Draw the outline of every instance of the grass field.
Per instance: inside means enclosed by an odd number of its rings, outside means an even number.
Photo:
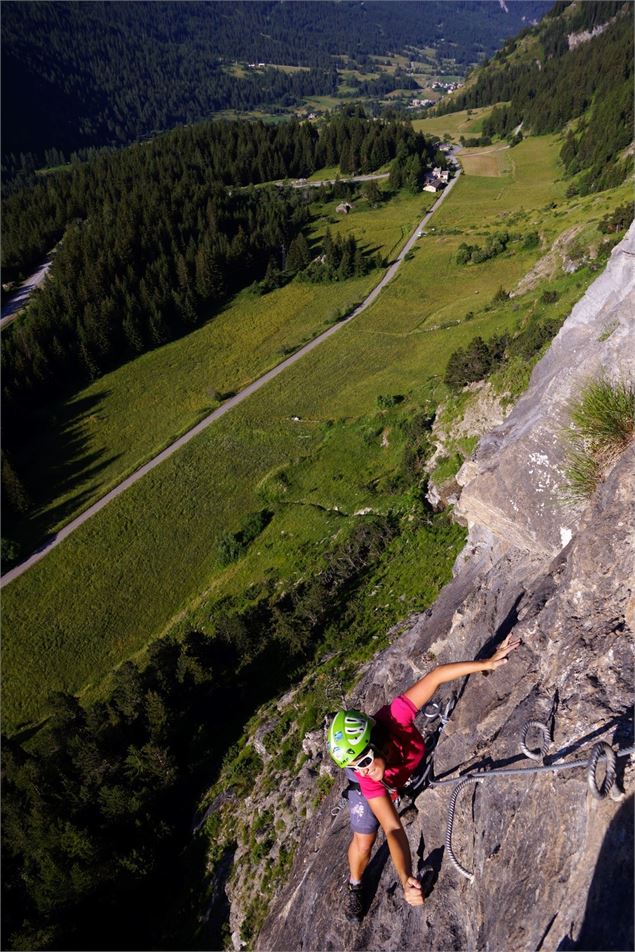
[[[469,116],[466,110],[437,117],[413,120],[413,126],[416,131],[441,137],[448,134],[453,141],[458,141],[461,134],[467,137],[477,135],[481,132],[483,119],[492,112],[493,106],[474,108]]]
[[[499,177],[512,171],[513,163],[509,147],[503,144],[477,150],[462,150],[459,156],[461,166],[467,175],[493,177]]]
[[[150,352],[98,380],[71,400],[45,409],[32,429],[32,437],[17,461],[22,472],[30,473],[29,491],[40,507],[18,539],[27,552],[48,533],[55,531],[219,405],[218,395],[238,391],[360,302],[382,276],[379,270],[361,278],[333,284],[315,285],[297,281],[262,297],[245,290],[209,322],[186,337]],[[330,226],[333,234],[353,232],[362,243],[390,258],[397,252],[433,199],[428,193],[415,196],[400,194],[382,208],[370,209],[364,201],[356,202],[349,216],[335,216],[335,200],[318,210],[322,213],[315,223],[314,237]]]
[[[391,484],[404,444],[395,411],[378,412],[378,395],[404,394],[404,412],[444,394],[441,380],[449,354],[478,334],[486,338],[514,326],[540,307],[539,289],[494,308],[490,300],[500,284],[509,288],[544,252],[515,250],[478,266],[457,266],[452,254],[466,235],[486,234],[512,218],[518,231],[532,230],[538,221],[544,234],[556,234],[577,220],[586,221],[624,200],[625,191],[563,202],[564,183],[557,181],[556,140],[526,140],[514,150],[514,174],[495,179],[465,175],[435,218],[437,232],[422,240],[393,282],[369,310],[134,486],[4,591],[4,719],[8,729],[43,715],[49,691],[61,688],[93,694],[115,664],[139,651],[161,632],[206,622],[216,598],[270,582],[277,589],[315,566],[317,556],[340,529],[352,526],[362,508],[382,511],[395,502]],[[227,567],[220,565],[217,545],[223,531],[238,531],[248,516],[268,505],[276,515],[241,560]],[[584,270],[563,280],[558,313],[565,313],[595,275]],[[340,227],[353,226],[354,213]]]

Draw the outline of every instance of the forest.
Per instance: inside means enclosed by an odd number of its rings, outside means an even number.
[[[561,130],[574,120],[580,120],[568,130],[561,156],[568,176],[583,172],[568,194],[586,194],[615,186],[624,179],[629,168],[619,153],[632,141],[633,119],[632,85],[633,79],[633,5],[618,2],[580,3],[574,16],[567,19],[557,16],[569,4],[557,4],[535,33],[541,38],[543,53],[541,61],[512,61],[507,58],[516,49],[517,41],[512,41],[496,55],[474,84],[463,92],[437,107],[439,113],[504,102],[510,105],[497,105],[482,126],[483,136],[509,137],[520,122],[537,135]],[[567,35],[577,31],[588,30],[603,24],[606,30],[591,42],[569,49]]]
[[[410,46],[436,47],[439,58],[472,65],[495,50],[507,38],[550,6],[540,0],[519,0],[504,14],[497,3],[479,4],[455,1],[450,19],[444,2],[426,2],[424,17],[419,3],[302,2],[198,3],[79,3],[60,0],[54,3],[11,3],[3,8],[2,51],[2,158],[4,182],[18,171],[43,165],[46,150],[56,149],[64,156],[89,147],[120,146],[184,123],[198,122],[225,108],[244,110],[263,106],[278,111],[311,95],[334,95],[338,82],[335,65],[356,65],[356,57],[372,68],[369,56],[399,52]],[[359,92],[377,97],[395,87],[395,80],[385,76]],[[269,68],[272,63],[308,67],[296,73]],[[235,70],[235,63],[268,63],[265,69]]]

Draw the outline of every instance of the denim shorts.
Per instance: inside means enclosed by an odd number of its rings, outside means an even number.
[[[376,833],[379,827],[379,822],[372,811],[369,801],[362,795],[355,772],[352,768],[346,768],[346,775],[349,782],[349,787],[346,793],[348,801],[350,823],[354,833],[371,834]],[[424,754],[420,762],[414,770],[402,792],[413,799],[427,785],[430,761]],[[397,808],[400,802],[399,798],[394,802]]]
[[[362,794],[355,772],[352,768],[346,768],[345,773],[350,785],[346,793],[348,802],[349,816],[351,826],[353,833],[370,834],[376,833],[379,827],[379,823],[371,809],[369,802]]]
[[[353,832],[363,834],[372,834],[376,833],[379,827],[379,823],[372,810],[369,802],[362,794],[360,790],[349,787],[348,794],[348,803],[350,823]]]

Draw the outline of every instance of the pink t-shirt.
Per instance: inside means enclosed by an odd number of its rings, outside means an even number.
[[[420,762],[425,752],[425,744],[422,736],[413,723],[418,711],[411,700],[402,695],[394,699],[390,705],[385,705],[373,715],[377,724],[382,725],[387,732],[386,753],[387,766],[384,775],[384,784],[355,773],[363,795],[367,800],[381,796],[390,795],[391,790],[396,790],[404,785]]]

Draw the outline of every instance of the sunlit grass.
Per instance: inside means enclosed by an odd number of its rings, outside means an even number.
[[[499,144],[477,150],[465,150],[460,153],[460,162],[466,175],[476,176],[499,177],[512,171],[512,163],[509,146]]]
[[[570,427],[565,436],[567,451],[567,496],[574,501],[585,498],[593,494],[609,470],[633,439],[635,423],[635,384],[631,381],[612,381],[604,377],[587,383],[579,397],[570,407]]]
[[[487,106],[470,110],[471,115],[465,110],[441,116],[414,120],[412,124],[416,131],[420,131],[426,134],[442,137],[447,133],[457,143],[461,135],[468,137],[480,134],[482,126],[483,119],[491,113],[493,106]]]
[[[145,354],[95,382],[67,402],[45,408],[31,430],[31,437],[18,461],[20,471],[29,474],[29,492],[40,508],[35,521],[25,527],[20,540],[27,552],[48,532],[54,532],[218,406],[223,395],[243,388],[360,303],[383,274],[378,269],[365,277],[332,284],[309,284],[297,280],[262,297],[246,289],[202,327],[183,338]],[[352,214],[334,220],[336,201],[327,204],[313,231],[316,240],[329,226],[333,234],[354,234],[371,252],[388,257],[395,255],[431,202],[428,195],[400,195],[373,210],[362,199],[355,202]]]

